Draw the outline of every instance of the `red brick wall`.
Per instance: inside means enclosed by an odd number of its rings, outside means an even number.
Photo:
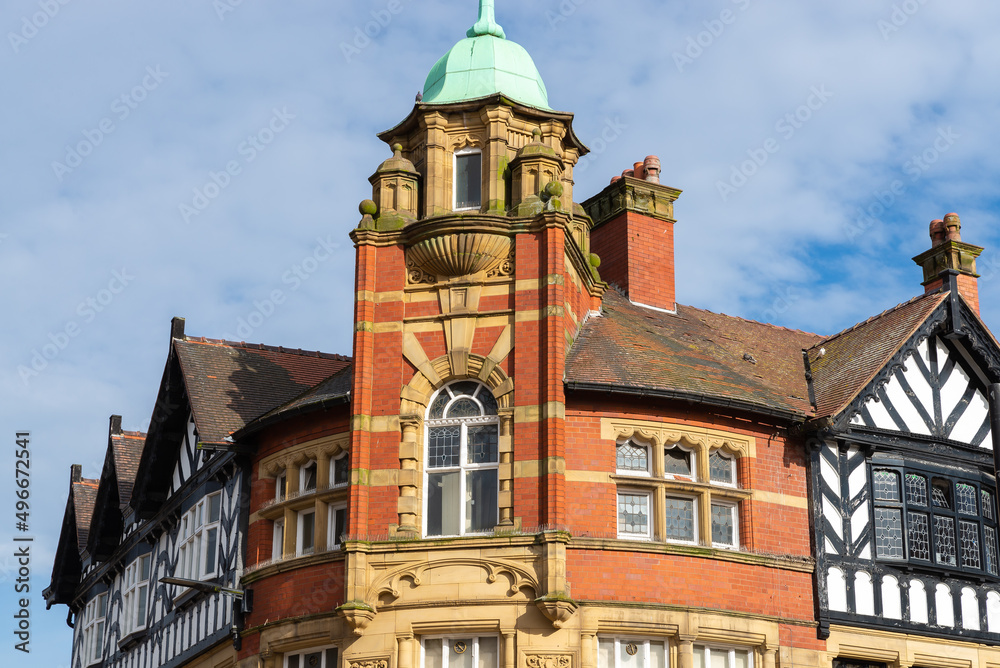
[[[637,212],[627,211],[591,231],[592,248],[602,259],[599,270],[604,280],[616,284],[625,291],[632,302],[673,311],[676,305],[673,223],[650,217]]]

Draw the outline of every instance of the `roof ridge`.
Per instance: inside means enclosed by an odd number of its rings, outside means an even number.
[[[717,312],[707,309],[686,305],[682,305],[678,304],[678,307],[682,306],[688,308],[698,311],[710,313],[733,319],[762,326],[794,333],[817,337],[824,338],[824,335],[795,328],[791,328],[771,323],[763,322],[738,316],[728,314],[721,312]]]
[[[281,346],[274,346],[266,344],[229,341],[224,339],[213,339],[205,337],[186,337],[177,341],[185,343],[194,343],[218,345],[248,350],[257,350],[302,356],[315,357],[338,361],[353,362],[352,357],[344,355],[317,351],[309,351],[301,349],[292,349]]]
[[[92,479],[82,478],[81,480],[73,482],[72,484],[75,485],[81,484],[87,486],[91,486],[95,487],[99,486],[100,479]]]
[[[821,344],[826,344],[838,338],[854,331],[893,312],[897,311],[918,301],[931,296],[938,297],[945,295],[947,291],[943,293],[927,293],[915,296],[905,302],[900,303],[849,327],[826,338],[809,349],[812,349]]]
[[[123,437],[142,438],[146,438],[147,434],[146,432],[138,431],[130,431],[124,430],[117,434],[113,434],[113,437]]]

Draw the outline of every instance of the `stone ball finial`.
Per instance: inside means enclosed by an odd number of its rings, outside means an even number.
[[[948,213],[944,218],[943,224],[946,232],[946,241],[961,241],[960,229],[961,229],[960,219],[957,213]]]
[[[542,134],[540,129],[536,128],[535,127],[532,131],[532,140],[535,141],[540,141],[541,139]]]
[[[590,265],[596,269],[600,267],[601,262],[601,258],[595,253],[591,253],[589,259]]]
[[[562,183],[558,181],[554,180],[545,185],[544,192],[550,197],[561,197],[563,193],[564,189]]]
[[[939,245],[945,241],[946,232],[943,220],[937,219],[931,222],[929,228],[929,232],[933,247]]]
[[[377,212],[377,206],[374,201],[369,199],[365,199],[360,203],[359,208],[359,212],[364,216],[374,216]]]
[[[401,157],[401,153],[403,148],[400,143],[394,143],[391,148],[395,157]]]

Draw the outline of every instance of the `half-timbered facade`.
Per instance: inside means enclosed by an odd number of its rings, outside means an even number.
[[[91,500],[86,482],[75,480],[51,587],[45,591],[48,604],[67,603],[74,632],[72,667],[152,668],[162,666],[225,666],[233,663],[243,616],[243,604],[229,594],[206,592],[198,588],[161,582],[162,577],[178,578],[238,590],[244,564],[247,493],[245,463],[232,448],[231,434],[245,422],[291,398],[347,363],[345,358],[186,337],[181,319],[172,322],[170,350],[148,434],[122,431],[120,416],[112,417],[105,465]],[[90,518],[84,533],[80,520],[70,521],[69,516]],[[88,500],[91,509],[87,516],[81,509]]]

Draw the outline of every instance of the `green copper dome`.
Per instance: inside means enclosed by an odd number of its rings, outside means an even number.
[[[481,98],[499,93],[519,103],[542,109],[549,109],[546,87],[531,57],[523,47],[506,39],[502,28],[494,19],[494,0],[480,0],[479,19],[467,33],[467,38],[460,41],[434,65],[425,82],[422,101],[426,104],[445,104]]]

